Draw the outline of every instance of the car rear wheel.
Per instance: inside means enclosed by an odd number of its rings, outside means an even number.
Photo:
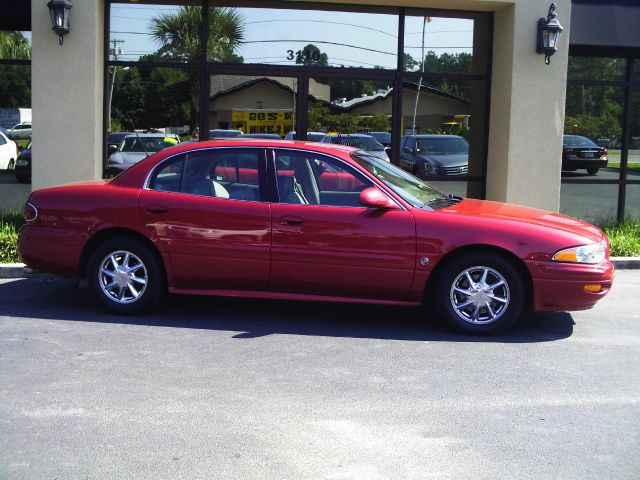
[[[115,313],[122,314],[134,314],[150,309],[158,304],[162,299],[166,290],[164,274],[159,259],[145,244],[138,240],[126,237],[115,237],[100,244],[93,253],[89,261],[87,275],[89,287],[97,300],[108,309]]]
[[[590,167],[586,169],[588,174],[589,175],[594,176],[592,175],[596,175],[599,170],[599,168],[597,167]]]
[[[14,159],[10,159],[7,166],[7,170],[13,170],[15,166],[15,162]]]
[[[445,265],[438,278],[436,289],[436,305],[447,324],[460,332],[478,335],[488,335],[502,332],[513,326],[522,315],[525,301],[524,284],[518,271],[508,260],[499,255],[489,252],[465,254],[455,258]]]

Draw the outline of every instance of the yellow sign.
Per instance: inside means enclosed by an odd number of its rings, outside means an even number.
[[[294,129],[294,123],[292,111],[257,110],[253,111],[245,110],[233,110],[232,115],[233,128],[242,130],[244,134],[262,133],[277,134],[284,137],[290,131]]]

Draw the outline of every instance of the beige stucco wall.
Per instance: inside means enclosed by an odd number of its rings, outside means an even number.
[[[32,101],[34,138],[32,176],[32,188],[36,189],[57,184],[101,178],[102,173],[103,85],[104,4],[102,0],[73,2],[70,20],[70,33],[65,36],[63,46],[59,45],[57,35],[53,32],[48,8],[44,0],[32,0]]]
[[[544,64],[543,56],[535,52],[537,18],[546,16],[550,1],[546,0],[350,0],[349,4],[407,6],[495,12],[487,186],[487,198],[557,210],[559,205],[561,155],[570,13],[570,0],[558,0],[557,5],[558,16],[566,29],[561,40],[560,51],[553,57],[550,67]],[[33,188],[71,181],[99,178],[101,171],[103,80],[103,50],[104,0],[87,0],[75,2],[71,14],[71,33],[66,36],[64,46],[59,46],[53,33],[45,1],[31,0],[33,34],[32,91],[33,123],[38,139],[34,145]],[[331,0],[327,3],[345,3]]]
[[[491,110],[487,173],[487,198],[557,211],[559,207],[560,193],[560,177],[568,53],[570,4],[568,0],[557,2],[557,14],[565,29],[561,38],[559,50],[551,59],[551,65],[544,64],[544,56],[535,52],[536,18],[546,16],[549,2],[537,1],[520,1],[510,7],[497,11],[495,15],[492,90],[491,88]]]

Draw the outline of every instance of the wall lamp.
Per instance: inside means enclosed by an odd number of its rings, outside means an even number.
[[[563,30],[563,28],[556,16],[556,7],[555,3],[551,3],[548,13],[547,18],[539,18],[537,26],[537,53],[544,53],[545,57],[545,62],[548,66],[550,63],[550,57],[558,50],[557,47],[560,35]]]
[[[70,10],[72,7],[71,0],[50,0],[47,5],[49,9],[53,27],[52,28],[59,36],[59,44],[63,45],[63,36],[69,32],[69,20]]]

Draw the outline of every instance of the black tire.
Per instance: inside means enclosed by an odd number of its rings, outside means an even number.
[[[26,176],[18,175],[16,175],[16,181],[19,183],[23,184],[30,183],[30,178]]]
[[[88,263],[87,276],[89,288],[97,301],[109,310],[118,314],[137,314],[151,309],[159,304],[165,296],[166,288],[166,280],[160,259],[151,249],[142,242],[136,239],[128,237],[114,237],[103,242],[94,250]],[[109,257],[113,256],[119,267],[129,267],[129,273],[117,270]],[[113,275],[102,273],[106,270],[115,274]],[[125,282],[129,282],[126,287],[121,287]],[[144,279],[146,283],[141,283],[139,279]],[[126,255],[129,254],[128,261]]]
[[[448,262],[438,276],[435,291],[435,303],[445,322],[451,327],[462,333],[477,335],[490,335],[503,332],[512,327],[522,315],[525,303],[525,286],[520,274],[512,262],[497,254],[489,252],[479,252],[477,253],[467,253],[454,258]],[[486,279],[481,286],[480,281],[486,270]],[[472,286],[464,272],[468,272],[473,282]],[[468,306],[464,307],[465,303],[475,301]],[[468,291],[470,295],[461,292]],[[500,280],[505,284],[499,285]]]
[[[599,168],[597,167],[590,167],[586,169],[588,174],[588,175],[592,176],[596,175],[599,170]]]
[[[15,162],[14,159],[10,159],[7,166],[7,170],[13,170],[15,166]]]

